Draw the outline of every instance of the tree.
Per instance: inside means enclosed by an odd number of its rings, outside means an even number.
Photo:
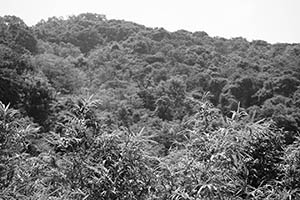
[[[104,24],[106,20],[104,15],[101,15],[89,13],[84,13],[86,14],[81,14],[77,16],[71,16],[67,19],[61,19],[54,17],[50,18],[46,21],[41,21],[35,26],[34,30],[37,38],[47,41],[57,43],[59,44],[61,42],[70,43],[80,48],[82,53],[86,53],[92,49],[96,46],[103,43],[104,39],[100,32],[99,34],[98,28]]]
[[[80,90],[80,88],[84,86],[85,73],[79,69],[74,67],[74,65],[71,60],[67,58],[63,58],[52,54],[41,54],[33,58],[33,63],[36,67],[36,68],[40,69],[47,78],[50,84],[58,91],[64,94],[75,93],[75,92]]]
[[[155,113],[161,118],[165,120],[182,119],[185,114],[184,101],[186,97],[185,95],[186,93],[186,86],[183,80],[178,77],[174,77],[161,84],[158,87],[156,96],[160,96],[159,97],[156,101],[156,108]]]
[[[0,33],[1,31],[0,38],[0,43],[4,44],[15,50],[16,52],[23,53],[27,51],[31,52],[32,53],[36,53],[37,51],[37,41],[34,36],[32,31],[23,21],[23,20],[15,16],[3,16],[5,17],[0,17]]]

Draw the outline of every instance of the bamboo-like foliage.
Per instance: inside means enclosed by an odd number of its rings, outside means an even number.
[[[33,155],[21,149],[26,147],[26,140],[38,134],[39,129],[21,120],[18,116],[18,112],[0,103],[1,123],[1,144],[1,163],[0,167],[1,189],[1,197],[8,199],[83,199],[91,200],[98,199],[145,199],[195,200],[202,199],[206,200],[253,199],[297,199],[299,195],[298,186],[299,178],[299,139],[287,147],[282,141],[283,132],[275,127],[272,121],[262,120],[256,121],[240,107],[232,113],[231,118],[222,116],[218,110],[204,98],[197,102],[199,111],[170,129],[172,135],[171,146],[166,155],[158,155],[154,148],[158,146],[160,134],[150,134],[145,127],[136,132],[120,128],[113,131],[99,130],[101,123],[94,114],[98,102],[90,98],[68,102],[67,110],[62,111],[53,132],[44,138],[52,145],[52,149]],[[97,126],[90,125],[92,120]],[[11,144],[20,147],[14,149]]]
[[[279,164],[281,162],[279,149],[283,147],[277,139],[280,137],[280,132],[273,128],[273,122],[262,120],[255,122],[243,111],[238,106],[238,110],[233,113],[231,118],[225,118],[215,109],[208,102],[204,101],[199,112],[188,120],[189,128],[176,134],[185,136],[186,140],[174,143],[169,155],[161,159],[159,170],[164,177],[163,184],[165,188],[170,194],[170,199],[246,199],[261,199],[267,197],[270,192],[268,185],[273,185],[272,181],[277,179],[280,175]],[[219,125],[216,128],[211,125],[215,123]],[[260,193],[256,190],[262,190]]]

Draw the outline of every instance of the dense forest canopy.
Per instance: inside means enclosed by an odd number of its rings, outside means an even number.
[[[299,140],[300,114],[300,44],[270,44],[261,40],[248,41],[241,37],[228,39],[210,36],[203,31],[191,32],[184,30],[170,32],[162,28],[149,28],[135,23],[122,20],[108,20],[104,15],[86,13],[66,18],[53,17],[29,27],[17,16],[0,16],[0,197],[7,199],[176,199],[300,199],[300,144]]]

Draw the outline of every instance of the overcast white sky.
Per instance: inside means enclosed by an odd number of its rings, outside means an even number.
[[[205,31],[211,36],[218,36],[228,38],[237,37],[241,36],[250,41],[254,39],[261,39],[273,43],[279,42],[300,43],[300,0],[80,0],[0,0],[0,16],[9,15],[15,15],[23,19],[27,25],[33,25],[42,19],[46,19],[53,16],[65,16],[88,12],[103,14],[109,19],[122,19],[131,21],[151,27],[162,27],[170,31],[175,31],[180,29],[184,29],[190,31]]]

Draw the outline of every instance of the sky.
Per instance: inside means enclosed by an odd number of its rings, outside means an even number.
[[[249,41],[260,39],[272,43],[300,43],[300,0],[80,0],[0,0],[0,16],[9,15],[14,15],[23,19],[26,24],[30,26],[35,24],[42,19],[46,20],[50,17],[65,17],[87,12],[107,15],[106,19],[117,19],[131,21],[150,27],[162,27],[169,31],[174,31],[184,29],[192,32],[197,31],[204,31],[211,36],[215,36],[227,38],[241,37],[245,38]]]

